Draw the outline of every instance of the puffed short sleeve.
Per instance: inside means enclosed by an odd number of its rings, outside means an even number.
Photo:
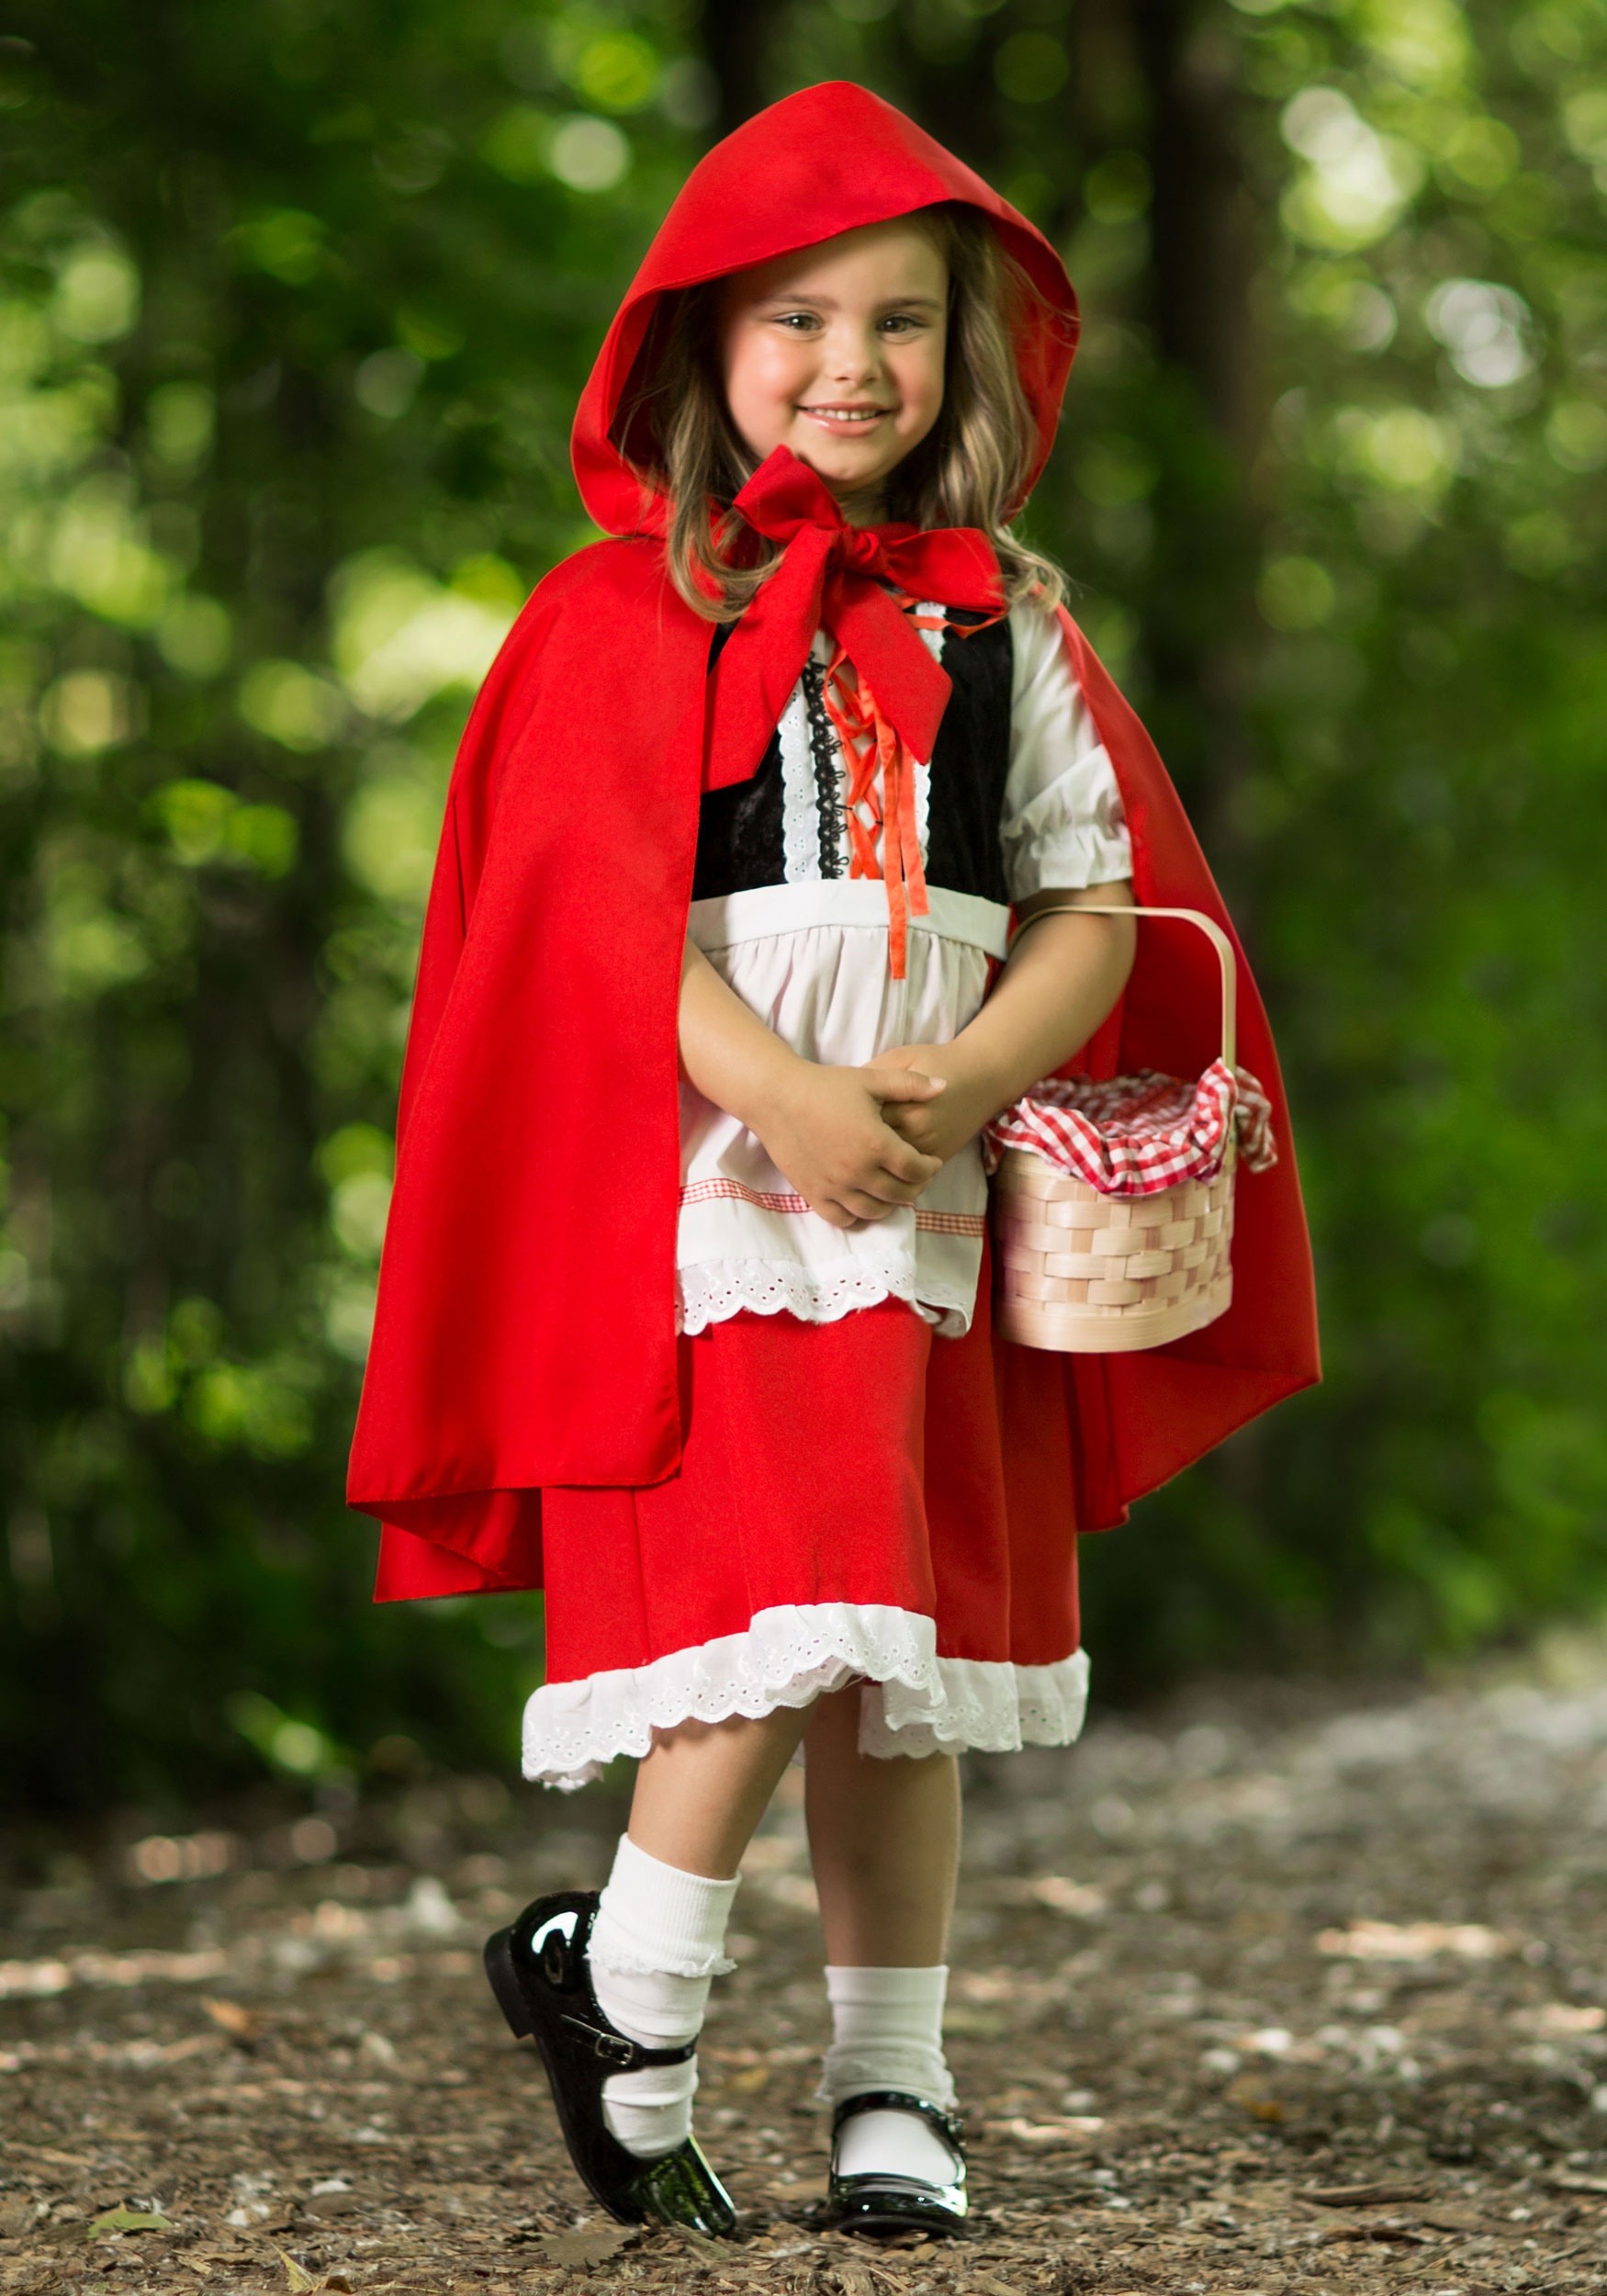
[[[1029,600],[1009,610],[1013,654],[1010,757],[1000,831],[1006,879],[1012,902],[1051,888],[1070,890],[1131,878],[1132,856],[1118,783],[1074,674],[1055,616]]]

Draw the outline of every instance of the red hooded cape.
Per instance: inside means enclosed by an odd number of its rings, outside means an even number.
[[[710,625],[681,602],[665,572],[649,440],[611,434],[660,295],[942,200],[980,208],[1035,287],[1017,321],[1017,354],[1038,431],[1035,478],[1051,445],[1076,340],[1076,301],[1056,253],[1026,219],[906,118],[860,87],[831,83],[791,96],[745,124],[699,163],[669,212],[614,321],[581,400],[572,442],[576,474],[591,516],[612,536],[557,567],[530,599],[478,696],[455,767],[428,909],[401,1088],[397,1178],[349,1480],[350,1503],[381,1518],[380,1599],[540,1585],[542,1487],[651,1485],[676,1473],[682,1442],[673,1298],[679,1173],[678,999],[702,784],[755,770],[770,732],[737,627],[709,681]],[[1122,1521],[1129,1505],[1319,1372],[1311,1266],[1281,1081],[1263,1006],[1242,962],[1239,1055],[1269,1091],[1283,1159],[1272,1172],[1239,1179],[1233,1307],[1203,1332],[1149,1353],[1064,1357],[998,1343],[1011,1504],[1089,1530]],[[1226,914],[1179,802],[1142,727],[1068,616],[1062,617],[1073,668],[1123,788],[1140,902]],[[1197,1073],[1219,1050],[1216,960],[1192,927],[1146,922],[1125,998],[1084,1056],[1099,1075],[1146,1066]]]

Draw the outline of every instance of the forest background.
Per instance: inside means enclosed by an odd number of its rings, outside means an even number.
[[[341,1498],[390,1178],[393,1105],[424,892],[451,756],[472,692],[524,595],[590,534],[566,462],[572,405],[617,298],[683,173],[713,137],[791,87],[849,75],[905,106],[1026,209],[1064,251],[1086,310],[1065,426],[1028,525],[1073,573],[1075,611],[1156,733],[1243,929],[1286,1050],[1323,1291],[1327,1384],[1264,1421],[1084,1551],[1088,1631],[1102,1695],[1134,1694],[1197,1666],[1399,1664],[1599,1609],[1607,1592],[1603,766],[1607,658],[1598,605],[1607,447],[1607,11],[1590,0],[266,0],[246,11],[197,1],[21,0],[0,43],[0,927],[4,933],[0,1423],[0,1794],[43,1812],[202,1795],[269,1770],[316,1791],[412,1757],[511,1769],[519,1703],[541,1662],[535,1598],[371,1609],[372,1529]]]

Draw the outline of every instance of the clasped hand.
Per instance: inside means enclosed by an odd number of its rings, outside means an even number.
[[[761,1135],[770,1158],[817,1215],[842,1230],[882,1219],[920,1196],[947,1161],[977,1132],[991,1112],[952,1046],[916,1045],[896,1048],[861,1067],[829,1066],[799,1061],[767,1109]]]

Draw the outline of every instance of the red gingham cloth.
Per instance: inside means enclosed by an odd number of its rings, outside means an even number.
[[[1231,1125],[1238,1132],[1239,1153],[1247,1170],[1263,1171],[1277,1162],[1269,1103],[1256,1078],[1243,1068],[1231,1068],[1219,1057],[1195,1083],[1147,1070],[1098,1084],[1086,1078],[1044,1080],[994,1120],[983,1134],[984,1163],[991,1174],[1006,1148],[1028,1151],[1107,1196],[1134,1197],[1158,1193],[1187,1178],[1208,1180],[1220,1169]]]

